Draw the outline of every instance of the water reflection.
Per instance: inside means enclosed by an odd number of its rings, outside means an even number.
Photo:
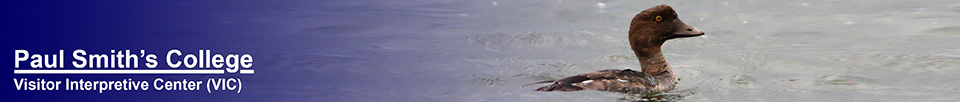
[[[639,102],[672,102],[681,100],[684,97],[696,94],[696,90],[694,89],[685,89],[681,90],[674,90],[662,93],[657,93],[641,95],[637,94],[625,94],[627,95],[622,98],[618,99],[622,101]]]

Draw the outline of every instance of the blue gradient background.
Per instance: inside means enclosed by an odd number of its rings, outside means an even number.
[[[152,83],[154,78],[159,77],[169,80],[173,80],[186,78],[190,80],[205,80],[212,77],[235,77],[243,79],[244,87],[242,93],[222,92],[207,93],[206,90],[186,92],[182,91],[156,91],[152,89],[145,92],[141,91],[120,92],[112,91],[100,93],[93,91],[65,91],[62,86],[60,91],[16,91],[8,79],[2,85],[6,102],[37,101],[185,101],[279,101],[301,98],[303,96],[276,95],[282,91],[295,89],[283,89],[284,85],[303,84],[294,80],[274,80],[280,78],[290,78],[287,76],[308,73],[280,73],[273,72],[284,68],[269,67],[268,63],[286,60],[277,58],[273,59],[263,56],[290,53],[304,47],[299,44],[297,37],[281,36],[273,27],[276,23],[268,19],[261,19],[259,12],[282,9],[279,5],[269,1],[254,2],[242,1],[170,1],[160,0],[154,1],[128,0],[102,1],[65,1],[61,0],[47,1],[15,0],[2,2],[2,21],[3,51],[12,51],[18,49],[23,49],[38,54],[53,54],[62,48],[66,55],[65,69],[72,69],[69,53],[76,49],[83,49],[90,53],[109,53],[109,50],[137,50],[142,49],[159,56],[157,61],[163,61],[166,51],[176,48],[186,53],[196,54],[198,49],[210,49],[214,53],[248,53],[254,56],[255,61],[253,68],[258,72],[253,75],[239,75],[235,74],[223,75],[13,75],[13,54],[3,54],[3,64],[6,68],[4,78],[44,78],[48,80],[62,80],[67,77],[73,80],[81,78],[87,80],[119,80],[129,78],[136,80],[147,80]],[[164,62],[157,69],[168,68]],[[141,69],[145,69],[141,63]]]

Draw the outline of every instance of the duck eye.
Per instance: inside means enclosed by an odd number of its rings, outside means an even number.
[[[656,16],[655,19],[658,23],[662,21],[662,17],[660,16]]]

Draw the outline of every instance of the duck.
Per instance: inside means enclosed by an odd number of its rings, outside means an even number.
[[[679,81],[673,70],[668,64],[662,53],[661,48],[665,41],[674,39],[700,36],[706,34],[699,30],[682,22],[671,6],[661,4],[641,11],[632,18],[628,32],[629,43],[641,66],[641,71],[629,69],[610,69],[581,74],[554,80],[546,80],[524,85],[525,86],[546,83],[553,83],[539,88],[534,91],[570,91],[593,90],[624,93],[631,94],[649,94],[665,92],[674,89]]]

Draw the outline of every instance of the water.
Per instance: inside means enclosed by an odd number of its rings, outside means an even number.
[[[667,41],[663,46],[664,54],[681,79],[676,90],[670,93],[680,96],[677,101],[960,101],[960,13],[960,0],[872,0],[868,1],[828,0],[773,1],[767,0],[733,0],[705,1],[687,0],[665,1],[554,0],[540,1],[495,1],[491,0],[443,1],[352,0],[348,1],[294,1],[266,4],[270,10],[254,11],[254,20],[273,23],[273,35],[264,39],[281,39],[292,42],[282,47],[301,47],[286,54],[269,55],[258,58],[264,76],[280,76],[269,79],[247,79],[256,84],[248,93],[288,99],[283,101],[481,101],[508,102],[549,101],[636,101],[631,95],[594,91],[564,92],[536,92],[531,90],[543,85],[521,86],[536,81],[562,78],[568,76],[605,69],[640,68],[627,43],[627,24],[636,12],[658,4],[667,4],[673,7],[684,22],[706,32],[705,36]]]

